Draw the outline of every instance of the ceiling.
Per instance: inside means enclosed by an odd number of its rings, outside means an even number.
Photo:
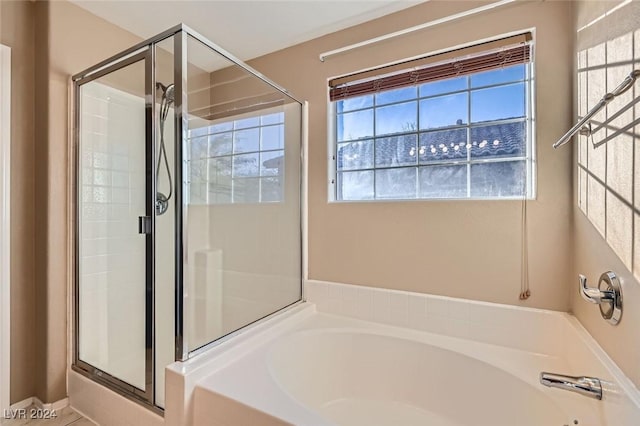
[[[71,0],[72,2],[94,14],[145,39],[163,31],[179,23],[184,23],[242,60],[247,60],[392,13],[425,1],[421,0],[337,0],[329,1],[307,0],[274,1],[270,0],[202,1],[185,0],[157,1],[150,0],[140,1]]]

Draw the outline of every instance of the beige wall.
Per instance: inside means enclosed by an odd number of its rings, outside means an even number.
[[[50,2],[37,2],[38,11],[37,17],[40,37],[40,45],[48,48],[39,53],[38,61],[43,61],[36,77],[41,112],[36,133],[38,148],[35,164],[39,183],[36,195],[37,213],[36,228],[38,242],[36,254],[37,270],[37,296],[39,333],[38,365],[35,394],[43,401],[50,402],[66,397],[67,323],[67,290],[70,277],[67,237],[68,233],[68,217],[71,198],[68,190],[69,178],[69,86],[70,76],[138,42],[139,38],[99,18],[68,2]]]
[[[575,202],[574,217],[574,234],[575,266],[571,279],[571,309],[581,322],[636,385],[640,387],[640,364],[637,359],[640,349],[640,220],[640,125],[610,140],[604,146],[593,149],[585,137],[576,137],[574,145],[575,160],[574,173]],[[640,2],[632,2],[611,13],[607,13],[621,1],[598,2],[578,2],[575,9],[576,50],[573,56],[576,60],[576,114],[583,115],[608,91],[613,90],[631,70],[640,68]],[[613,327],[602,319],[597,307],[582,300],[577,291],[577,274],[584,274],[591,280],[590,285],[595,286],[601,273],[612,269],[621,277],[625,310],[620,325]],[[612,121],[607,130],[596,133],[593,138],[598,142],[640,117],[640,108],[637,104]],[[640,95],[640,85],[637,81],[634,88],[611,103],[607,109],[594,117],[594,123],[601,123]],[[588,26],[599,17],[603,18]]]
[[[12,72],[11,173],[11,339],[11,385],[10,398],[13,403],[34,395],[34,373],[36,346],[33,334],[35,321],[34,300],[34,169],[33,165],[34,145],[34,3],[18,1],[1,1],[0,6],[1,13],[0,30],[0,43],[9,46],[12,50]]]
[[[332,57],[321,63],[317,56],[322,52],[479,6],[479,3],[432,1],[397,13],[253,60],[250,64],[309,103],[309,274],[311,279],[334,281],[561,310],[568,309],[569,297],[566,284],[570,277],[571,160],[569,151],[553,151],[550,144],[563,134],[571,120],[572,61],[572,2],[522,2]],[[519,301],[521,240],[521,201],[439,201],[343,203],[328,204],[327,196],[327,78],[505,33],[536,27],[535,59],[537,112],[538,199],[528,203],[531,298],[525,302]]]

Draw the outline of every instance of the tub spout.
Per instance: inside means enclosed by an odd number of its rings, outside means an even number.
[[[592,377],[578,376],[569,376],[546,372],[541,372],[540,377],[540,383],[546,386],[562,389],[600,400],[602,399],[602,388],[600,379]]]

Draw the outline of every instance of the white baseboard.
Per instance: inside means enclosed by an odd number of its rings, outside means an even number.
[[[33,399],[33,404],[38,408],[44,410],[55,411],[59,411],[63,409],[69,405],[69,398],[64,398],[58,401],[51,403],[44,403],[35,396]]]
[[[15,403],[10,406],[10,410],[15,410],[24,409],[32,405],[33,403],[34,398],[33,397],[29,397],[29,398],[23,400]]]
[[[69,405],[69,399],[65,398],[55,402],[51,403],[44,403],[37,397],[30,397],[23,400],[13,404],[9,407],[13,410],[24,409],[29,407],[33,404],[38,409],[54,411],[58,411],[63,409]]]

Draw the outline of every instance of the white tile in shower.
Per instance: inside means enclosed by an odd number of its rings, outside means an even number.
[[[345,286],[339,285],[333,285],[328,287],[328,298],[331,299],[342,299],[343,297],[343,287]]]
[[[415,294],[408,294],[408,311],[410,318],[413,317],[418,318],[426,316],[427,311],[426,308],[426,298],[421,295]]]
[[[305,284],[305,296],[307,300],[312,301],[318,305],[323,305],[328,297],[328,287],[327,283],[316,281],[307,281]]]
[[[398,291],[393,291],[389,293],[389,307],[391,311],[399,312],[403,311],[408,312],[408,295],[406,292]]]
[[[450,315],[451,303],[447,299],[434,297],[427,299],[427,313],[429,316],[442,317],[449,317]]]

